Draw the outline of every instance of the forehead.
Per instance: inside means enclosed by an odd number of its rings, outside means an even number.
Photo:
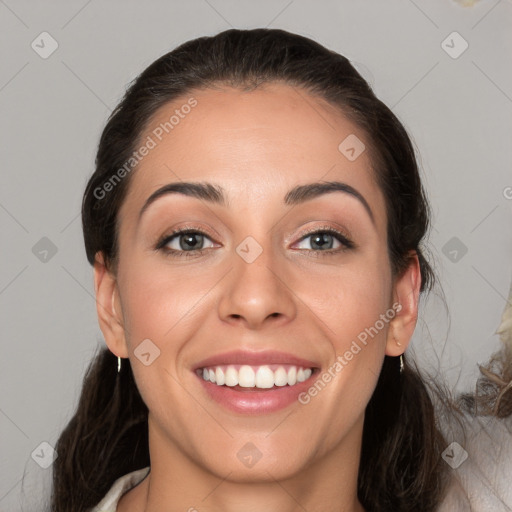
[[[231,205],[271,201],[279,195],[279,202],[287,191],[296,185],[319,181],[342,181],[361,191],[377,213],[384,208],[383,196],[375,182],[369,151],[365,150],[353,161],[340,148],[340,143],[346,140],[368,145],[364,134],[335,107],[299,88],[274,82],[249,92],[227,87],[194,91],[160,108],[151,119],[140,139],[142,144],[151,141],[152,149],[141,159],[134,172],[125,205],[141,205],[150,194],[167,183],[181,181],[206,181],[221,185],[225,190]]]

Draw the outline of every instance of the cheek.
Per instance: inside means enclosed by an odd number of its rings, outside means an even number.
[[[343,349],[347,342],[357,338],[360,333],[373,326],[380,317],[390,307],[391,293],[391,273],[387,260],[373,257],[370,261],[362,262],[349,268],[341,268],[324,276],[318,276],[314,283],[310,279],[302,291],[330,329],[330,336],[336,348]],[[379,331],[386,331],[387,324],[383,326],[379,324]]]
[[[159,407],[158,399],[162,396],[175,397],[178,401],[184,392],[175,379],[182,380],[184,371],[182,354],[186,352],[188,342],[198,337],[204,322],[205,313],[210,314],[214,309],[214,296],[211,292],[224,270],[201,272],[185,266],[179,269],[173,268],[164,261],[157,262],[134,258],[125,262],[124,268],[119,268],[118,278],[122,302],[125,336],[132,368],[138,387],[148,407],[156,400],[155,408]]]
[[[191,276],[191,270],[185,268],[181,270],[172,269],[165,264],[151,265],[144,263],[128,265],[130,272],[120,276],[120,285],[127,340],[132,349],[145,338],[149,338],[162,349],[169,349],[164,345],[164,340],[173,340],[173,347],[185,330],[194,324],[198,312],[201,308],[196,306],[208,300],[208,292],[212,285],[207,275]]]
[[[388,324],[379,316],[387,311],[385,302],[376,300],[370,295],[361,303],[361,307],[355,306],[351,300],[355,296],[341,295],[337,304],[340,308],[337,316],[328,321],[333,328],[329,340],[332,346],[332,356],[326,368],[324,368],[313,383],[299,399],[310,417],[321,418],[318,422],[319,430],[316,435],[322,440],[322,448],[327,451],[338,444],[357,422],[362,421],[366,407],[375,389],[385,354],[385,346]]]
[[[319,293],[320,288],[313,288],[317,292],[309,291],[309,303],[314,305],[314,312],[326,325],[325,332],[331,345],[332,355],[328,366],[318,377],[314,384],[302,398],[301,403],[310,407],[313,415],[330,415],[328,424],[350,425],[362,414],[374,390],[385,354],[385,346],[390,320],[396,315],[391,305],[391,273],[387,261],[383,259],[350,271],[334,273],[325,282],[324,293]],[[329,439],[338,434],[328,429],[323,434]],[[306,286],[302,293],[308,294]]]
[[[164,262],[157,265],[134,259],[130,261],[125,260],[125,267],[119,269],[119,283],[122,303],[126,342],[128,346],[131,365],[139,391],[145,403],[159,421],[173,427],[171,430],[179,431],[182,426],[178,425],[176,415],[169,414],[169,410],[175,410],[174,406],[184,406],[181,402],[184,396],[181,380],[183,370],[180,366],[180,356],[183,349],[198,327],[196,305],[203,303],[208,287],[203,279],[191,279],[190,273],[186,271],[180,272],[172,271]]]

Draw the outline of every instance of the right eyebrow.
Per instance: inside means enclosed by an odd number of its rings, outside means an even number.
[[[165,185],[154,192],[150,196],[146,201],[139,214],[139,220],[150,205],[159,198],[167,194],[176,193],[205,200],[216,204],[225,205],[227,203],[223,188],[211,183],[187,182],[173,182]]]

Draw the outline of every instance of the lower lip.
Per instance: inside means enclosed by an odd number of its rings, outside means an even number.
[[[239,387],[220,386],[205,380],[201,377],[196,375],[201,382],[205,390],[210,397],[221,405],[230,410],[241,414],[250,415],[265,414],[277,411],[285,408],[291,404],[298,401],[298,396],[310,387],[313,377],[317,374],[316,369],[309,378],[302,382],[291,386],[274,387],[269,389],[249,388],[235,389]]]

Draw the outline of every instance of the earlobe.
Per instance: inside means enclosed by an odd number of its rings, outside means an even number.
[[[94,278],[96,301],[97,312],[99,324],[109,350],[117,356],[125,358],[128,357],[128,351],[126,345],[125,333],[123,325],[122,312],[118,306],[116,311],[115,303],[116,295],[118,295],[117,282],[115,277],[106,267],[102,253],[98,252],[95,257],[94,270]]]
[[[421,282],[421,274],[418,256],[415,251],[411,251],[409,263],[407,268],[395,282],[394,289],[394,304],[399,304],[399,307],[394,308],[396,315],[391,321],[389,327],[385,353],[386,355],[396,357],[402,354],[407,348],[411,339],[417,322],[419,298]]]

